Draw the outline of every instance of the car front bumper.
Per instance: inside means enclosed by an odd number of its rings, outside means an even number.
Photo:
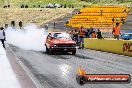
[[[78,47],[52,47],[52,51],[62,51],[69,52],[76,51],[76,48]]]

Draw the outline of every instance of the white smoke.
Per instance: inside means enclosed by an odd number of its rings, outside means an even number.
[[[10,27],[5,30],[6,34],[6,43],[8,43],[16,46],[23,49],[28,50],[43,51],[45,51],[45,47],[44,43],[45,45],[45,40],[48,32],[45,31],[45,29],[39,28],[35,25],[33,24],[29,24],[22,29],[14,29]]]

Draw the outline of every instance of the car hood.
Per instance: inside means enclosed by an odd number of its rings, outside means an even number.
[[[76,44],[75,41],[74,41],[70,39],[62,38],[57,38],[59,39],[54,39],[53,42],[55,44]]]

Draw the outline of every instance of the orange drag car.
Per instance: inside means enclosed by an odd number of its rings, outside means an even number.
[[[46,39],[46,43],[45,44],[46,48],[46,52],[50,54],[53,54],[53,52],[72,52],[73,55],[77,54],[76,53],[76,42],[72,40],[69,34],[64,32],[51,32],[53,33],[49,33]]]

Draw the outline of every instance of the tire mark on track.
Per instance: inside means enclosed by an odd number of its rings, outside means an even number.
[[[70,59],[74,59],[79,60],[84,58],[77,58],[76,56],[72,55],[49,55],[54,58],[61,59],[64,61],[69,61],[67,62],[72,63],[77,66],[81,65],[79,63],[81,62],[73,60]],[[95,69],[90,68],[88,69],[94,71],[94,73],[100,73],[101,70],[107,72],[107,74],[110,70],[110,67],[112,71],[112,69],[116,69],[110,66],[106,64],[108,63],[102,61],[98,61],[100,62],[106,65],[103,66],[107,68],[102,68],[98,66],[99,65],[103,65],[99,63],[100,64],[94,66],[97,68]],[[116,86],[122,88],[131,88],[131,86],[132,84],[128,85],[124,85],[120,84],[121,85],[117,84]],[[110,84],[112,85],[108,85],[107,84],[107,88],[110,88],[113,86],[114,88],[115,84]],[[106,87],[105,87],[100,84],[99,86],[98,84],[99,88],[106,88]],[[83,67],[86,67],[87,65],[87,63],[82,64]],[[88,59],[94,61],[92,62],[94,63],[98,62],[96,61],[96,62],[93,60],[96,60],[96,59]],[[122,71],[120,72],[124,72],[120,69],[118,69],[117,72],[120,70]],[[92,88],[94,88],[93,86]],[[86,60],[86,59],[85,58],[85,60]],[[110,64],[110,63],[109,62],[109,64]],[[119,67],[120,67],[120,66],[119,65]],[[99,70],[96,70],[97,69]]]
[[[87,71],[91,71],[90,70],[96,73],[99,73],[101,69],[102,70],[105,70],[103,71],[110,72],[106,70],[116,69],[115,68],[107,69],[104,64],[106,64],[106,61],[105,63],[102,61],[97,61],[95,62],[96,59],[85,59],[81,58],[71,55],[48,55],[45,53],[33,51],[30,52],[30,53],[38,55],[39,58],[39,56],[43,57],[47,56],[48,57],[53,57],[51,58],[45,59],[48,60],[53,61],[50,63],[57,63],[58,61],[58,64],[60,60],[61,63],[71,64],[73,69],[75,65],[75,67],[77,67],[81,64],[80,63],[84,64],[82,66],[87,68],[86,72]],[[56,82],[52,81],[51,79],[52,77],[49,79],[49,77],[45,76],[46,75],[36,72],[36,75],[40,77],[38,77],[39,79],[39,80],[42,84],[46,81],[49,86],[49,88],[53,88],[54,87],[59,88],[73,88],[71,84],[71,87],[70,86],[69,84],[69,87],[66,87],[66,85],[59,81],[59,80]],[[83,86],[83,88],[90,88],[88,87],[93,88],[110,88],[114,87],[112,88],[118,88],[116,87],[121,88],[131,88],[131,85],[121,85],[123,84],[115,85],[113,84],[109,85],[105,85],[107,86],[100,84],[98,85],[89,85],[89,87],[87,86]],[[95,64],[93,63],[99,62],[97,65],[89,66],[89,61],[90,61],[90,64]],[[99,66],[103,65],[101,64],[102,62],[105,68],[103,68],[99,67]],[[96,69],[91,68],[94,66]],[[74,88],[79,88],[78,86]],[[88,69],[87,66],[88,66],[90,67]],[[47,81],[46,77],[48,78],[48,79]],[[57,84],[58,82],[59,84],[58,86]],[[59,85],[63,84],[62,86]],[[108,66],[107,66],[108,68],[110,67]],[[56,78],[57,78],[57,77],[55,74]],[[52,75],[47,75],[50,76]],[[74,75],[73,73],[72,75]],[[58,60],[55,60],[56,59]]]
[[[23,64],[24,62],[24,65],[28,68],[29,68],[30,71],[37,79],[44,88],[74,88],[72,85],[68,84],[67,85],[62,82],[60,82],[62,81],[58,79],[60,78],[56,75],[52,74],[42,74],[37,71],[36,68],[33,67],[33,65],[31,65],[29,61],[25,59],[26,58],[21,55],[17,54],[18,57]],[[24,50],[20,51],[19,48],[13,47],[12,46],[12,50],[17,53],[19,52],[17,51],[21,52]],[[33,54],[36,55],[34,54],[39,55],[34,52],[36,51],[32,51],[29,53],[27,54]],[[26,53],[29,51],[24,52]]]

